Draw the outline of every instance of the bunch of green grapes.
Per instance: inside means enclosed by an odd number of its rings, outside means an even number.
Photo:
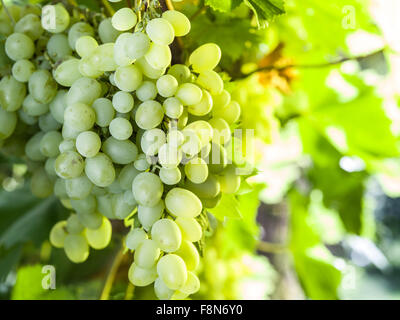
[[[11,7],[1,13],[0,32],[6,39],[0,49],[1,63],[5,71],[0,82],[0,145],[20,144],[31,175],[31,190],[36,196],[44,198],[54,193],[72,213],[67,220],[58,222],[50,232],[50,241],[56,248],[63,248],[69,259],[76,263],[84,262],[88,257],[90,248],[103,249],[109,244],[112,232],[110,219],[134,221],[125,240],[126,247],[135,254],[129,273],[129,280],[136,286],[147,286],[152,284],[159,299],[182,299],[198,291],[200,286],[196,271],[200,259],[198,249],[204,234],[206,209],[215,207],[219,203],[222,193],[232,194],[238,191],[241,181],[232,153],[236,149],[232,130],[237,127],[241,112],[240,106],[224,88],[224,82],[215,70],[221,58],[221,50],[216,44],[210,43],[203,45],[191,53],[186,64],[171,65],[172,56],[170,48],[176,37],[184,36],[190,32],[190,21],[182,13],[172,10],[143,15],[130,8],[121,8],[111,18],[103,17],[100,23],[92,23],[59,4],[42,7]],[[6,154],[11,149],[3,149]]]

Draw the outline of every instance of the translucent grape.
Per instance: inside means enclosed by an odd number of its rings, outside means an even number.
[[[191,242],[196,242],[200,240],[202,236],[202,229],[200,225],[194,218],[190,218],[178,217],[175,221],[177,225],[178,225],[180,229],[182,234],[182,238],[187,240]]]
[[[192,218],[196,217],[201,213],[202,207],[201,201],[199,199],[195,194],[190,191],[180,188],[172,188],[167,194],[165,199],[165,203],[167,211],[173,215],[177,217],[183,217]]]
[[[188,276],[187,280],[185,284],[179,291],[184,293],[185,294],[190,295],[196,293],[200,288],[200,282],[199,278],[193,273],[194,272],[188,271]]]
[[[140,128],[148,130],[157,127],[162,121],[164,114],[162,106],[159,102],[152,100],[148,100],[150,101],[146,101],[139,105],[135,115],[135,119],[136,123]]]
[[[80,131],[86,131],[92,128],[95,122],[96,115],[93,109],[86,104],[77,102],[68,106],[65,110],[64,117],[64,123],[66,124],[75,130]]]
[[[173,220],[167,219],[160,219],[154,223],[151,229],[151,237],[157,244],[160,249],[165,252],[174,252],[178,250],[181,245],[182,239],[181,231],[178,226]]]
[[[30,37],[32,40],[36,40],[40,38],[44,31],[41,24],[41,20],[38,15],[31,13],[29,13],[23,17],[15,24],[14,28],[14,32],[19,33],[23,33]]]
[[[31,180],[31,188],[32,194],[39,198],[44,198],[48,197],[52,194],[54,186],[52,181],[46,172],[43,168],[39,168],[34,171]]]
[[[40,103],[48,104],[54,98],[57,93],[57,83],[53,78],[49,71],[41,69],[34,72],[29,79],[29,83],[28,84],[30,93],[33,97],[36,100]]]
[[[131,92],[135,90],[139,87],[142,82],[142,74],[139,68],[134,65],[129,65],[129,66],[117,68],[114,78],[116,85],[120,90],[128,92]]]
[[[189,58],[189,64],[193,66],[194,71],[200,73],[207,70],[213,70],[218,64],[221,58],[221,50],[218,45],[212,43],[208,43],[199,47],[194,51],[192,53]]]
[[[68,60],[67,60],[60,64],[54,72],[54,79],[61,85],[67,87],[71,87],[74,83],[77,80],[82,77],[82,76],[79,70],[79,66],[80,60],[78,59],[73,58]]]
[[[75,178],[66,180],[66,189],[68,196],[72,199],[76,199],[80,200],[86,198],[90,193],[93,186],[93,185],[90,181],[86,176],[87,175],[82,175],[79,177]]]
[[[89,212],[85,212],[81,211],[83,212],[77,212],[78,217],[80,221],[86,228],[91,229],[97,229],[101,227],[103,222],[103,216],[99,213],[95,211]]]
[[[69,179],[79,177],[83,171],[84,167],[84,162],[81,156],[76,152],[72,151],[68,151],[60,154],[57,158],[55,164],[55,169],[58,176],[65,179]]]
[[[141,32],[136,32],[132,34],[131,34],[125,46],[126,53],[129,58],[135,60],[140,58],[144,56],[148,51],[150,47],[150,41],[147,35]]]
[[[157,90],[156,86],[153,82],[149,81],[143,81],[141,85],[137,88],[136,92],[135,92],[138,99],[143,102],[146,101],[155,99],[157,95]]]
[[[144,153],[149,156],[153,156],[157,154],[159,149],[166,141],[166,136],[164,132],[160,129],[154,128],[156,129],[147,130],[143,135],[141,141],[141,147]]]
[[[208,176],[208,167],[205,161],[201,158],[193,158],[186,163],[184,167],[185,173],[187,178],[194,183],[198,183],[197,184],[205,182]]]
[[[169,68],[168,73],[169,74],[175,77],[179,84],[185,83],[190,81],[191,75],[190,69],[185,65],[181,64],[175,64]]]
[[[59,153],[59,145],[62,141],[63,139],[61,133],[57,131],[48,131],[42,138],[40,142],[40,149],[41,153],[47,157],[56,157]]]
[[[86,239],[83,235],[77,234],[70,234],[65,237],[64,244],[65,253],[70,260],[75,263],[79,263],[83,262],[88,258],[89,254],[89,248],[88,243]]]
[[[178,83],[176,79],[171,75],[167,75],[161,76],[157,81],[156,85],[157,87],[158,92],[161,96],[166,98],[169,97],[173,96],[176,92],[178,88]]]
[[[120,185],[123,190],[131,190],[132,186],[132,183],[134,179],[140,172],[135,168],[134,164],[128,164],[122,168],[119,175],[118,176],[118,181]]]
[[[96,124],[100,126],[101,127],[108,127],[115,115],[115,110],[113,107],[112,103],[109,99],[103,98],[99,98],[94,101],[92,106],[95,111],[96,117]]]
[[[107,218],[103,217],[103,219],[102,223],[100,227],[96,229],[86,229],[86,237],[89,244],[92,248],[99,250],[103,249],[108,246],[111,240],[112,232],[112,227],[110,222]]]
[[[144,57],[148,64],[155,69],[160,70],[162,70],[166,68],[170,65],[172,57],[171,51],[168,45],[167,45],[152,43],[148,51]]]
[[[164,12],[163,11],[162,18],[167,20],[172,26],[174,30],[175,36],[179,37],[187,35],[189,33],[191,26],[189,19],[182,13],[178,11],[174,10],[168,10]]]
[[[232,124],[238,121],[240,117],[241,112],[241,108],[239,104],[235,101],[231,101],[226,107],[220,109],[216,109],[213,113],[214,117],[218,117],[224,119],[228,124]]]
[[[66,228],[68,233],[71,234],[79,234],[83,232],[84,231],[84,227],[79,220],[76,214],[71,214],[67,220]]]
[[[133,262],[131,266],[129,269],[128,273],[128,277],[131,283],[136,286],[141,287],[147,286],[154,282],[157,277],[157,270],[155,266],[149,269],[139,267],[134,263]]]
[[[94,53],[98,46],[97,40],[90,36],[81,36],[76,42],[75,47],[76,51],[81,58],[92,56],[91,55]]]
[[[214,71],[210,70],[206,70],[202,72],[201,72],[198,78],[197,79],[197,84],[208,90],[211,94],[216,95],[221,94],[224,87],[224,84],[222,79],[219,75],[219,74]]]
[[[160,277],[156,279],[154,283],[154,290],[156,295],[158,299],[163,300],[167,300],[171,299],[172,295],[174,294],[174,290],[169,289],[161,279]]]
[[[70,21],[70,16],[68,12],[63,5],[60,3],[55,5],[47,5],[43,7],[42,12],[42,17],[41,22],[44,29],[52,33],[60,33],[64,31],[68,28]]]
[[[145,230],[149,230],[153,225],[154,223],[160,219],[164,211],[165,206],[163,201],[159,200],[157,204],[151,207],[149,207],[141,205],[138,206],[138,218],[140,222]]]
[[[29,139],[25,146],[25,153],[28,158],[34,161],[41,161],[45,160],[45,156],[41,153],[40,148],[40,144],[42,137],[43,139],[44,133],[42,132],[38,132]],[[6,116],[8,115],[6,114],[2,114]],[[7,130],[7,125],[6,128]]]
[[[112,100],[112,104],[116,111],[120,112],[121,113],[125,113],[129,112],[133,109],[134,101],[133,97],[130,93],[122,91],[120,91],[115,93]]]
[[[184,261],[178,256],[174,254],[167,254],[161,258],[157,264],[157,272],[162,281],[163,281],[169,289],[175,290],[180,289],[186,283],[187,279],[187,270]]]
[[[79,153],[83,156],[88,158],[93,157],[100,151],[101,145],[101,140],[99,136],[94,132],[90,131],[86,131],[79,134],[76,140],[76,148]]]
[[[14,33],[7,37],[5,44],[5,50],[8,57],[13,60],[16,61],[24,59],[31,59],[34,54],[35,50],[35,46],[33,40],[26,35],[22,33]]]
[[[136,24],[137,20],[137,17],[133,10],[129,8],[122,8],[117,11],[113,16],[111,21],[114,28],[119,31],[126,31],[133,28]]]
[[[139,67],[143,74],[144,75],[150,79],[157,79],[165,73],[166,68],[157,69],[150,65],[145,58],[146,57],[141,57],[143,58],[138,59],[135,64],[136,65]]]
[[[138,245],[135,251],[134,258],[135,264],[140,267],[145,268],[150,268],[154,266],[155,266],[160,254],[160,250],[157,243],[153,240],[149,239],[145,239]]]
[[[168,20],[161,18],[157,18],[150,20],[147,24],[146,28],[146,32],[150,39],[155,43],[161,45],[168,45],[172,43],[174,39],[175,35],[174,29],[170,22]]]
[[[136,229],[132,229],[127,235],[127,236],[125,240],[126,247],[130,249],[131,250],[136,250],[136,249],[141,242],[147,239],[148,239],[147,233],[142,229],[138,228],[134,228]]]
[[[64,246],[64,242],[67,235],[68,235],[65,228],[66,228],[66,221],[60,221],[53,226],[50,232],[49,238],[50,242],[53,246],[57,248],[61,248]]]
[[[62,34],[55,34],[50,37],[50,38],[47,43],[47,52],[50,58],[54,61],[58,61],[62,59],[67,56],[71,56],[72,54],[72,50],[70,46],[69,45],[68,38],[66,35]]]
[[[30,77],[36,69],[34,64],[31,61],[22,59],[24,60],[20,60],[15,63],[14,64],[12,68],[12,74],[15,79],[20,82],[28,82],[28,81]]]
[[[159,172],[159,176],[161,180],[164,184],[170,185],[174,185],[180,182],[181,178],[181,170],[180,172],[179,168],[166,168],[162,167]]]
[[[136,176],[132,184],[132,191],[135,198],[138,203],[143,206],[151,207],[157,205],[161,198],[163,191],[163,185],[161,181],[158,176],[153,173],[147,172],[143,172]]]
[[[111,18],[107,18],[107,19],[102,20],[100,24],[99,23],[98,32],[99,36],[102,43],[108,43],[115,42],[117,38],[120,34],[121,32],[115,29],[112,25]]]
[[[180,100],[174,97],[169,97],[171,98],[167,98],[163,103],[163,106],[165,114],[169,117],[173,119],[177,119],[182,115],[184,108]]]
[[[93,195],[89,195],[81,199],[71,199],[71,204],[72,208],[76,211],[80,220],[82,224],[86,226],[85,223],[85,219],[81,219],[80,214],[85,214],[89,215],[94,214],[96,209],[97,203],[95,198]],[[65,190],[65,192],[67,192],[66,181],[68,180],[64,180]],[[93,189],[93,185],[92,184],[89,188],[91,192]]]
[[[198,267],[200,261],[200,257],[198,252],[196,248],[193,244],[193,243],[187,240],[183,240],[179,250],[176,251],[175,254],[179,255],[184,261],[186,265],[187,270],[193,271],[194,270]]]
[[[200,103],[200,102],[202,98],[202,91],[197,85],[190,83],[185,83],[181,85],[180,85],[176,93],[176,97],[186,106],[193,105]]]
[[[196,116],[203,116],[209,113],[211,110],[213,106],[213,102],[211,94],[206,90],[202,90],[202,97],[200,102],[194,105],[192,105],[188,106],[188,112]]]
[[[3,109],[10,112],[15,111],[19,109],[23,103],[26,93],[26,88],[24,84],[19,82],[12,76],[6,76],[1,79],[0,84],[0,104]]]
[[[106,187],[112,184],[115,179],[115,170],[111,160],[108,156],[102,153],[98,153],[95,157],[91,158],[87,158],[85,162],[85,172],[90,181],[97,186],[102,187]]]
[[[76,50],[76,42],[80,37],[85,36],[89,36],[93,37],[94,35],[94,31],[92,27],[88,23],[82,22],[77,22],[69,29],[68,34],[68,39],[70,47],[74,50]]]
[[[138,154],[138,150],[136,145],[132,141],[128,140],[118,140],[113,137],[109,137],[103,144],[102,148],[103,152],[111,158],[114,163],[121,164],[128,164],[136,160]]]

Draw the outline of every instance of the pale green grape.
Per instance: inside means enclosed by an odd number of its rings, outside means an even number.
[[[51,114],[50,112],[39,117],[39,122],[38,120],[39,127],[42,131],[47,132],[51,131],[58,130],[61,128],[61,124],[57,122]]]
[[[120,90],[128,92],[131,92],[135,90],[139,87],[142,82],[142,73],[139,68],[134,65],[128,65],[130,66],[122,67],[118,67],[115,73],[114,80],[116,85]]]
[[[88,158],[93,157],[100,151],[101,145],[101,140],[99,136],[95,132],[89,131],[85,131],[81,133],[77,136],[76,143],[76,148],[79,153],[83,156]]]
[[[34,54],[35,50],[35,46],[33,40],[26,35],[22,33],[14,33],[7,37],[5,44],[5,50],[8,57],[13,60],[16,61],[24,59],[31,59]]]
[[[150,47],[150,42],[149,37],[145,34],[141,32],[136,32],[132,34],[131,34],[125,46],[126,54],[129,58],[134,60],[138,59],[142,57],[146,54]]]
[[[66,231],[66,221],[60,221],[53,226],[50,232],[49,238],[50,242],[53,246],[57,248],[61,248],[64,246],[64,242],[67,235],[68,235]]]
[[[70,87],[73,85],[75,81],[82,77],[82,76],[79,70],[79,66],[80,60],[75,58],[71,58],[71,59],[65,61],[58,66],[54,72],[54,79],[61,85],[66,87]]]
[[[240,117],[241,112],[241,108],[239,104],[235,101],[231,101],[226,107],[220,109],[216,109],[213,113],[213,117],[218,117],[224,119],[228,124],[232,124],[238,121]]]
[[[55,34],[50,37],[50,38],[47,43],[47,53],[52,60],[54,61],[58,61],[64,58],[64,57],[71,56],[72,54],[72,50],[70,46],[69,47],[68,37],[64,34]]]
[[[145,59],[151,67],[155,69],[162,70],[166,68],[170,65],[172,57],[171,51],[168,45],[159,44],[153,43],[152,42],[148,51],[145,55],[144,57]]]
[[[98,32],[99,36],[102,43],[108,43],[115,42],[119,35],[120,35],[120,31],[116,30],[112,25],[111,18],[107,18],[107,19],[102,20],[100,24],[99,23]]]
[[[162,167],[159,172],[159,176],[162,182],[167,185],[174,185],[180,182],[181,178],[181,172],[178,167],[174,168],[166,168]]]
[[[191,242],[195,242],[199,241],[202,237],[202,229],[200,225],[194,218],[190,218],[178,217],[175,221],[177,225],[178,225],[180,229],[182,234],[182,238]]]
[[[107,71],[114,71],[116,70],[118,66],[116,62],[115,63],[114,52],[114,43],[108,43],[100,45],[96,48],[94,52],[89,58],[90,63],[94,66],[100,71],[106,72]]]
[[[136,160],[135,159],[134,166],[135,168],[140,171],[145,171],[149,169],[150,167],[150,163],[148,162],[145,154],[140,154]]]
[[[48,104],[54,98],[57,93],[57,83],[53,78],[49,71],[41,69],[34,72],[29,79],[29,83],[28,84],[30,93],[33,97],[36,100],[40,103]]]
[[[126,66],[131,65],[134,61],[135,60],[129,57],[128,58],[126,46],[129,44],[133,36],[133,34],[131,33],[122,33],[117,39],[114,46],[114,58],[117,65],[122,66]]]
[[[166,284],[167,287],[173,290],[179,289],[184,286],[187,280],[187,270],[184,262],[180,256],[173,254],[167,254],[161,258],[157,264],[157,272],[162,281]]]
[[[48,158],[45,163],[45,164],[44,168],[49,177],[54,178],[52,177],[57,177],[57,175],[55,171],[55,158]]]
[[[177,217],[183,217],[192,218],[196,217],[200,214],[202,209],[202,205],[200,199],[193,193],[191,191],[180,188],[172,188],[167,194],[165,200],[165,205],[168,212]]]
[[[59,152],[59,145],[62,141],[63,139],[61,133],[57,131],[48,131],[42,138],[40,142],[40,149],[41,153],[47,157],[54,157],[58,156]]]
[[[173,220],[167,219],[160,219],[153,224],[151,231],[151,236],[153,240],[157,243],[159,248],[163,251],[168,253],[177,251],[181,247],[182,237],[181,232],[177,224]]]
[[[4,76],[0,82],[0,104],[3,109],[10,112],[18,110],[21,106],[24,100],[26,93],[26,86],[22,83],[18,81],[12,76]]]
[[[240,188],[241,180],[240,175],[237,175],[236,170],[236,168],[232,165],[228,165],[226,169],[222,172],[220,176],[218,176],[218,180],[220,184],[222,192],[228,194],[232,194],[236,193],[239,189]]]
[[[69,125],[65,123],[64,124],[62,128],[62,135],[64,139],[68,139],[68,140],[72,139],[75,140],[81,131],[76,130]]]
[[[131,266],[129,269],[128,273],[128,277],[131,283],[136,286],[141,287],[147,286],[154,282],[157,277],[157,270],[155,266],[149,269],[139,267],[134,263],[133,262]]]
[[[38,15],[31,13],[29,13],[23,17],[15,24],[14,28],[14,32],[21,33],[23,33],[30,37],[32,40],[36,40],[40,38],[44,31],[41,25],[41,21]]]
[[[68,34],[68,39],[70,47],[74,50],[76,50],[76,42],[80,37],[85,36],[89,36],[93,37],[94,35],[94,31],[92,27],[88,23],[82,22],[77,22],[69,29]]]
[[[194,272],[188,271],[188,276],[187,280],[185,284],[182,288],[179,289],[179,291],[185,294],[190,295],[196,293],[200,288],[200,282],[199,278],[193,273]]]
[[[158,160],[161,165],[165,168],[169,168],[170,169],[175,168],[179,165],[182,160],[183,155],[182,154],[181,150],[180,150],[175,146],[171,145],[168,143],[166,143],[159,148],[158,153]]]
[[[90,215],[94,214],[97,206],[97,203],[95,198],[93,195],[89,195],[82,199],[71,199],[71,205],[73,209],[77,212],[78,216],[79,217],[82,224],[86,226],[84,221],[86,220],[80,218],[81,213],[82,214],[86,214]],[[61,180],[64,181],[65,188],[65,192],[67,192],[66,187],[66,180]],[[93,190],[93,186],[91,186],[90,189]]]
[[[202,72],[201,72],[198,78],[197,79],[197,84],[208,90],[211,94],[216,95],[221,94],[224,87],[224,84],[222,79],[219,75],[219,74],[214,71],[210,70],[206,70]]]
[[[40,143],[44,135],[44,133],[42,132],[38,132],[29,139],[25,146],[25,153],[28,158],[29,159],[35,161],[41,161],[45,160],[46,157],[41,153],[40,148]],[[2,114],[8,116],[11,113],[6,113],[8,114]],[[0,127],[0,131],[4,128]],[[16,122],[16,118],[15,116],[15,120]],[[7,125],[6,128],[4,129],[7,129]]]
[[[103,153],[98,153],[95,157],[91,158],[87,158],[85,162],[85,172],[87,176],[91,181],[94,185],[101,187],[106,187],[112,184],[115,179],[115,170],[113,164],[111,160],[108,156]]]
[[[182,13],[178,11],[174,10],[168,10],[164,12],[163,11],[162,18],[167,20],[172,26],[174,30],[175,36],[179,37],[187,35],[189,33],[191,26],[189,19]]]
[[[145,206],[141,205],[138,206],[138,218],[140,222],[145,230],[149,230],[153,225],[156,221],[160,219],[164,211],[165,206],[164,205],[164,201],[160,200],[154,206],[150,207]]]
[[[81,200],[87,197],[91,192],[93,185],[89,179],[84,174],[80,176],[79,177],[66,180],[66,189],[68,196],[72,199]]]
[[[159,149],[166,141],[166,137],[165,133],[161,129],[155,128],[156,129],[147,130],[143,135],[141,141],[141,147],[144,153],[149,156],[153,156],[157,154]]]
[[[30,77],[36,69],[34,64],[31,61],[22,59],[24,60],[20,60],[15,63],[14,64],[12,68],[12,74],[15,79],[20,82],[28,82],[28,81]]]
[[[21,107],[18,111],[18,117],[22,122],[31,126],[37,123],[38,121],[37,117],[31,116],[26,113]]]
[[[161,96],[166,98],[169,97],[173,96],[176,92],[178,88],[178,81],[171,75],[167,74],[162,76],[157,80],[156,84],[158,92]]]
[[[84,58],[85,57],[91,56],[95,51],[98,46],[97,40],[90,36],[82,36],[77,40],[75,45],[76,51],[80,57]]]
[[[218,64],[221,58],[221,50],[218,45],[212,43],[208,43],[199,47],[194,51],[192,53],[189,58],[189,64],[193,66],[194,71],[199,73],[208,70],[213,70]]]
[[[184,130],[183,129],[183,134],[185,134],[185,132],[192,131],[196,133],[196,134],[199,138],[201,142],[201,148],[205,147],[212,139],[213,135],[213,129],[211,125],[207,122],[203,120],[199,120],[194,122],[193,122],[186,126]]]
[[[136,200],[133,195],[131,190],[126,190],[123,194],[123,201],[130,205],[134,206],[135,208],[137,207],[137,203]]]
[[[69,126],[75,130],[80,131],[86,131],[92,128],[95,122],[96,115],[94,109],[83,103],[77,102],[70,105],[65,109],[64,118],[64,123]]]
[[[211,199],[217,197],[221,190],[220,184],[218,180],[213,174],[209,174],[205,182],[198,184],[194,183],[190,181],[189,180],[185,182],[185,188],[191,191],[196,194],[199,198],[204,199]]]
[[[71,139],[66,139],[68,140],[64,140],[60,143],[59,148],[60,153],[62,153],[68,151],[76,151],[75,145],[75,141]]]
[[[65,90],[59,90],[54,98],[49,105],[50,112],[56,121],[60,123],[61,125],[64,121],[64,113],[67,106],[66,103],[66,95],[67,91]]]
[[[188,156],[189,158],[194,156],[200,152],[202,147],[202,144],[200,139],[196,132],[193,130],[187,130],[187,129],[183,131],[182,132],[184,136],[184,142],[181,146],[180,150]]]
[[[167,134],[167,140],[168,144],[172,146],[177,147],[181,146],[184,142],[185,138],[181,131],[172,129]]]
[[[157,95],[157,89],[155,84],[151,81],[143,81],[141,85],[137,88],[136,92],[135,92],[138,99],[143,102],[146,101],[155,99]]]
[[[112,104],[116,111],[120,112],[121,113],[125,113],[129,112],[133,109],[134,101],[133,97],[130,93],[122,91],[120,91],[115,93],[112,100]]]
[[[184,84],[182,83],[190,82],[191,77],[191,73],[189,68],[185,65],[181,64],[175,64],[169,68],[168,73],[169,74],[175,77],[179,84]]]
[[[35,98],[31,95],[27,95],[22,104],[24,112],[29,115],[32,116],[39,116],[45,114],[49,111],[49,105],[47,104],[40,103],[34,99]]]
[[[169,117],[173,119],[177,119],[182,115],[184,108],[180,100],[174,97],[169,97],[171,98],[167,98],[163,103],[163,107],[165,114]]]
[[[57,178],[54,185],[54,192],[55,196],[61,199],[63,198],[67,198],[68,196],[66,192],[65,181],[64,179]]]
[[[193,105],[200,103],[203,94],[201,89],[196,85],[191,83],[184,83],[179,86],[175,96],[186,106]]]
[[[196,269],[198,266],[200,261],[200,257],[198,252],[196,248],[193,244],[193,243],[187,240],[183,240],[179,250],[176,251],[175,254],[179,255],[184,261],[188,270],[192,271]]]
[[[177,127],[181,130],[186,126],[189,119],[189,117],[188,113],[186,109],[184,109],[182,114],[178,119]]]
[[[231,96],[229,92],[225,90],[223,90],[220,94],[216,95],[213,96],[213,110],[217,109],[221,109],[225,107],[229,104],[231,100]]]
[[[43,28],[47,31],[53,33],[60,33],[64,31],[68,28],[70,21],[70,16],[68,12],[62,4],[60,3],[54,5],[48,5],[44,6],[42,10],[42,14],[41,23]]]
[[[84,231],[84,227],[79,220],[78,216],[75,214],[71,214],[67,220],[66,228],[68,233],[71,234],[79,234],[83,232]]]
[[[84,161],[78,153],[74,151],[68,151],[60,154],[57,158],[55,164],[55,169],[58,176],[65,179],[70,179],[78,177],[82,174],[84,167]]]
[[[150,130],[156,127],[162,122],[164,114],[162,106],[159,102],[153,100],[149,100],[144,102],[140,104],[136,112],[135,117],[136,124],[141,128],[146,130]]]
[[[227,152],[225,148],[218,144],[212,143],[211,151],[210,151],[209,155],[206,159],[206,163],[207,162],[209,167],[209,171],[216,174],[220,173],[227,165],[228,160],[227,156]]]
[[[115,12],[113,16],[111,21],[114,28],[119,31],[126,31],[133,28],[136,24],[137,20],[137,17],[135,13],[132,9],[128,8],[122,8]]]
[[[193,158],[187,162],[184,167],[186,177],[191,181],[198,184],[205,182],[208,176],[208,167],[205,161],[201,158]]]
[[[112,200],[112,208],[114,216],[119,219],[124,219],[130,215],[136,207],[137,205],[135,201],[126,201],[126,197],[125,196],[123,192],[116,194],[113,195]]]
[[[79,61],[78,68],[79,71],[82,76],[95,79],[96,78],[100,77],[103,73],[103,71],[100,71],[97,67],[97,66],[91,57],[85,57],[87,58],[83,58]]]
[[[213,138],[213,142],[219,144],[225,144],[229,142],[232,134],[228,123],[223,119],[221,118],[213,118],[209,120],[209,124],[213,127],[214,131]]]
[[[77,102],[84,103],[90,106],[96,99],[100,97],[101,93],[101,86],[99,82],[93,79],[85,77],[82,77],[75,81],[71,87],[68,91],[66,98],[67,104],[70,105]]]
[[[135,144],[129,140],[118,140],[113,137],[109,137],[103,144],[102,148],[103,152],[111,158],[114,163],[121,164],[128,164],[136,160],[138,154],[138,150]]]
[[[143,268],[147,268],[147,269],[152,267],[155,266],[160,254],[160,250],[156,241],[149,239],[145,239],[138,245],[135,251],[134,256],[134,260],[136,265]]]
[[[118,181],[120,185],[123,190],[131,190],[132,186],[133,179],[141,172],[135,168],[134,164],[131,163],[123,167],[118,176]]]
[[[134,228],[136,229],[132,229],[127,235],[125,241],[126,247],[130,249],[131,250],[136,250],[140,243],[145,240],[148,239],[148,235],[147,234],[144,230],[139,228]]]
[[[147,172],[143,172],[136,176],[132,184],[132,191],[134,196],[136,200],[140,205],[149,207],[156,206],[160,200],[163,193],[163,185],[161,181],[158,176],[153,173]]]
[[[121,187],[117,179],[111,184],[111,185],[107,187],[108,192],[114,194],[122,194],[124,190]],[[118,176],[120,172],[120,168],[117,168],[116,171],[116,176]]]
[[[44,198],[48,197],[52,194],[54,187],[54,185],[52,181],[46,172],[43,168],[40,168],[35,170],[32,176],[31,181],[31,188],[32,194],[39,198]]]
[[[96,229],[86,229],[86,237],[89,244],[92,248],[99,250],[103,249],[108,246],[111,240],[112,232],[112,227],[110,222],[107,218],[103,217],[103,219],[102,223],[100,227]]]
[[[108,127],[115,115],[115,110],[112,105],[112,103],[109,99],[105,98],[99,98],[94,101],[92,106],[95,111],[96,115],[96,124],[100,126],[101,127]]]
[[[103,216],[99,213],[96,211],[88,212],[80,211],[82,212],[77,212],[78,217],[80,221],[86,228],[91,229],[97,229],[101,227],[102,225],[103,220]]]
[[[146,57],[141,57],[143,58],[138,59],[135,64],[136,65],[139,67],[143,74],[144,75],[150,79],[154,79],[153,80],[157,79],[165,73],[166,68],[157,69],[150,65],[145,58]]]
[[[158,299],[163,300],[170,300],[174,293],[174,290],[169,289],[165,284],[159,276],[155,281],[154,284],[154,290],[156,295]]]
[[[203,89],[202,92],[202,98],[200,102],[194,105],[192,105],[188,106],[188,112],[196,116],[203,116],[209,113],[211,110],[213,106],[213,100],[211,95],[208,91]]]
[[[64,249],[67,256],[72,262],[77,263],[81,263],[85,261],[88,257],[89,255],[89,248],[88,243],[86,239],[83,235],[77,234],[70,234],[65,237],[64,244]]]
[[[170,22],[168,20],[161,18],[157,18],[150,20],[147,24],[146,28],[146,32],[150,39],[155,43],[161,45],[168,45],[172,43],[174,39],[175,35],[174,29]]]

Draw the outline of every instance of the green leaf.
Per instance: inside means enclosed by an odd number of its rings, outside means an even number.
[[[6,278],[9,273],[17,264],[21,256],[22,247],[21,245],[17,245],[7,250],[3,248],[0,248],[0,283],[5,281]]]
[[[242,0],[205,0],[205,5],[207,5],[214,9],[215,10],[223,12],[228,12],[232,10],[238,6],[242,3]]]
[[[256,15],[257,21],[259,26],[264,26],[276,16],[280,15],[285,13],[284,4],[284,0],[244,0],[245,4],[251,8]]]
[[[224,217],[239,219],[237,218],[241,218],[241,214],[239,208],[239,203],[237,199],[236,199],[234,195],[223,194],[219,203],[216,207],[211,209],[206,209],[211,213],[218,219],[222,221],[226,218]]]

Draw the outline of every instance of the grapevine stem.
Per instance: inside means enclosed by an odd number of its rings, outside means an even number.
[[[172,0],[165,0],[166,5],[169,11],[170,10],[174,10],[174,7],[171,1]]]
[[[108,14],[109,17],[110,15],[110,17],[114,15],[115,11],[108,1],[109,0],[101,0],[103,6],[106,10]]]
[[[207,8],[204,4],[200,7],[199,7],[197,11],[189,18],[190,20],[191,21],[192,21],[204,12]]]
[[[132,5],[130,0],[126,0],[126,3],[128,8],[132,8]]]
[[[133,298],[135,286],[130,282],[129,282],[126,290],[124,300],[132,300]]]
[[[122,246],[121,248],[117,253],[112,264],[107,276],[100,298],[100,300],[108,300],[118,269],[122,261],[124,255],[124,251]]]
[[[14,19],[8,10],[8,9],[3,0],[1,0],[1,3],[7,15],[11,21],[13,25],[15,25],[15,21]]]
[[[288,247],[284,244],[272,243],[263,241],[259,241],[257,244],[257,249],[262,252],[267,253],[271,253],[276,254],[285,253],[288,249]]]

